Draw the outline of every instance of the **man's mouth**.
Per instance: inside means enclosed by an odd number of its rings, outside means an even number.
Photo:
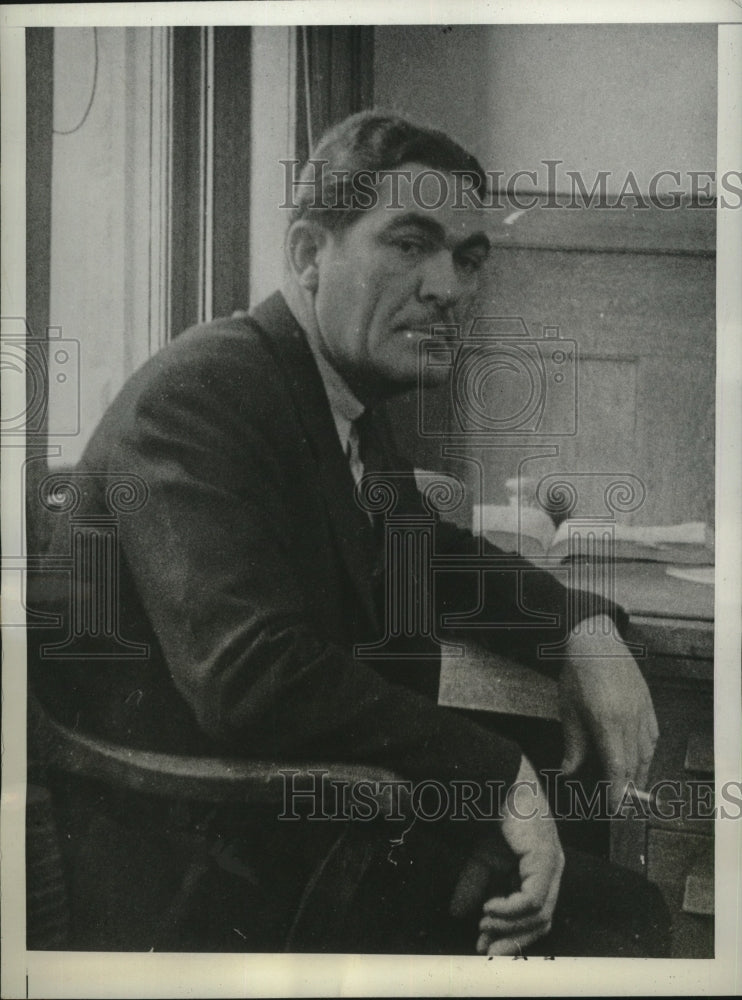
[[[447,339],[445,335],[433,332],[434,328],[445,325],[439,320],[433,320],[425,324],[418,324],[400,325],[397,330],[405,339],[410,340],[424,338],[429,338],[433,336],[443,339]]]

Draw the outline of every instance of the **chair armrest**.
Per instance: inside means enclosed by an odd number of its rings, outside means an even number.
[[[328,762],[266,761],[232,758],[191,756],[134,749],[76,732],[52,719],[36,700],[29,696],[36,746],[48,768],[103,782],[112,786],[162,797],[212,802],[240,802],[254,805],[281,804],[285,801],[287,780],[283,772],[298,772],[295,777],[297,791],[305,789],[314,773],[313,787],[321,794],[317,782],[332,803],[335,792],[329,782],[356,783],[360,781],[378,783],[380,790],[376,796],[382,816],[390,814],[395,806],[394,797],[381,793],[381,785],[402,781],[399,775],[379,767]]]

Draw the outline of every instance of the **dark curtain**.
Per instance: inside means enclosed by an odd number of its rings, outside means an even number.
[[[296,156],[302,161],[307,159],[310,149],[327,129],[350,114],[373,105],[373,26],[341,27],[337,26],[299,27],[297,43],[297,101]]]

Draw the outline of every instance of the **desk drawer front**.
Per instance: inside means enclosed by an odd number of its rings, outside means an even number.
[[[671,914],[672,928],[673,956],[689,958],[711,958],[714,952],[714,855],[712,838],[650,828],[648,836],[648,877],[661,889]]]

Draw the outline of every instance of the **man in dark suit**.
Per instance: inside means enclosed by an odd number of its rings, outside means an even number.
[[[590,953],[590,944],[569,945],[552,930],[565,862],[556,829],[531,765],[516,744],[436,704],[435,656],[419,661],[401,655],[367,661],[355,651],[384,637],[384,576],[399,568],[382,559],[375,516],[359,505],[365,472],[386,473],[403,511],[425,511],[406,467],[374,412],[377,403],[418,383],[419,344],[436,324],[452,324],[474,290],[489,249],[483,212],[453,202],[455,184],[441,201],[441,183],[466,170],[479,190],[487,182],[477,162],[448,138],[391,116],[366,113],[340,124],[315,151],[320,181],[300,188],[287,236],[285,288],[250,313],[187,331],[133,376],[105,415],[77,469],[78,517],[101,515],[116,481],[134,476],[143,488],[142,502],[118,517],[120,635],[149,646],[146,665],[113,657],[46,677],[46,702],[82,729],[140,748],[284,759],[324,759],[389,767],[412,781],[434,779],[447,788],[462,780],[482,789],[492,780],[520,790],[519,804],[504,805],[500,821],[463,833],[434,880],[436,927],[427,927],[428,904],[409,902],[420,891],[386,865],[372,872],[361,891],[360,923],[348,931],[347,948],[362,950],[367,940],[378,950],[413,949],[419,920],[420,948],[444,949],[455,918],[471,917],[466,931],[471,950],[513,955],[551,934],[562,953]],[[596,597],[576,605],[556,578],[501,552],[480,595],[478,574],[450,570],[436,575],[434,618],[469,611],[482,599],[493,626],[485,640],[494,648],[548,669],[538,656],[539,644],[567,641],[560,677],[566,768],[574,770],[595,748],[617,801],[627,781],[644,784],[657,733],[650,696],[631,655],[603,659],[604,642],[624,620],[621,610]],[[643,938],[633,952],[605,937],[595,953],[655,953],[661,935],[641,907],[622,929],[626,939]],[[474,557],[499,555],[469,534],[438,520],[434,529],[435,552]],[[380,905],[407,920],[407,927],[377,940],[363,924],[363,914]],[[595,880],[592,902],[621,884],[613,870]],[[567,867],[562,898],[566,913],[577,882]],[[418,857],[438,865],[428,837]],[[514,862],[510,885],[502,880],[507,858]]]

